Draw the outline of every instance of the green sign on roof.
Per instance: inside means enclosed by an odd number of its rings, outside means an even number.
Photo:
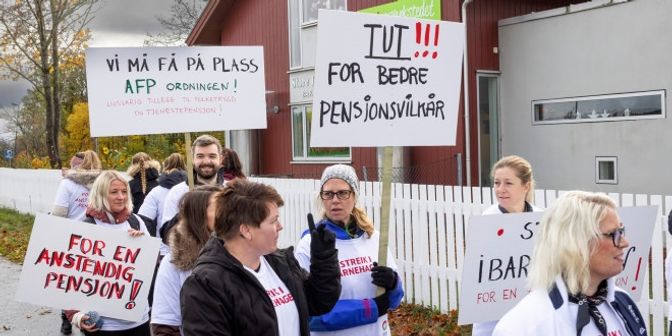
[[[397,0],[397,1],[365,9],[358,11],[364,13],[383,14],[387,15],[423,19],[441,20],[441,0]]]

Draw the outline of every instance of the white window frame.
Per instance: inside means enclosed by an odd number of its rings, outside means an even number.
[[[304,17],[303,4],[305,0],[299,0],[301,7],[300,16],[301,28],[313,26],[317,24],[318,20],[316,17],[315,19],[308,21],[304,20]],[[344,10],[348,11],[348,0],[343,0],[344,6]],[[314,0],[309,0],[312,1],[316,1]]]
[[[309,103],[307,104],[295,104],[290,106],[291,120],[292,152],[292,163],[350,163],[352,160],[352,148],[348,147],[348,156],[332,157],[309,157],[307,126],[308,121],[307,118],[306,108],[312,105]],[[294,152],[295,148],[295,142],[296,140],[294,134],[295,127],[294,120],[294,108],[301,108],[301,118],[303,127],[302,128],[303,146],[301,156]]]
[[[606,122],[633,120],[639,120],[662,119],[666,118],[666,90],[653,90],[646,91],[623,93],[599,95],[585,96],[554,99],[531,100],[531,115],[532,125],[566,124],[571,123]],[[614,99],[644,96],[653,96],[658,95],[661,102],[661,114],[648,116],[628,116],[608,117],[588,118],[582,117],[579,119],[567,119],[540,121],[536,121],[535,109],[535,105],[540,104],[544,104],[570,102],[577,102],[592,100]]]
[[[595,184],[618,184],[618,158],[615,156],[595,156]],[[599,170],[600,164],[604,162],[613,163],[614,175],[614,179],[604,179],[600,178],[600,174]]]

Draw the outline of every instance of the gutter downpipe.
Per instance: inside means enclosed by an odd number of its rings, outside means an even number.
[[[464,93],[464,114],[465,136],[465,157],[466,185],[471,187],[471,165],[470,142],[470,127],[469,104],[469,84],[468,61],[468,45],[467,22],[467,5],[473,1],[471,0],[466,0],[462,3],[461,12],[463,25],[464,23],[465,41],[463,59],[463,71]]]

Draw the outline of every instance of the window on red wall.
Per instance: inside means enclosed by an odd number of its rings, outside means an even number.
[[[350,161],[350,148],[346,147],[328,147],[322,148],[318,147],[310,148],[310,137],[312,114],[312,106],[309,104],[292,106],[292,130],[293,152],[293,158],[296,162],[304,160],[309,161]]]

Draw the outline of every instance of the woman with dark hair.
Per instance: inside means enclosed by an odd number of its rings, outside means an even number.
[[[499,336],[517,335],[524,336],[551,335],[624,335],[636,336],[647,335],[645,322],[636,305],[627,293],[615,285],[615,276],[623,271],[624,251],[629,245],[624,227],[620,220],[613,200],[604,194],[576,191],[571,191],[559,197],[544,214],[537,229],[527,282],[531,291],[499,321],[492,335]]]
[[[132,204],[129,192],[130,188],[125,178],[118,172],[109,170],[101,173],[93,184],[84,221],[99,226],[115,230],[121,230],[128,233],[131,237],[138,237],[149,233],[144,223],[138,216],[132,213]],[[115,335],[132,336],[150,336],[149,321],[149,309],[147,309],[140,321],[135,322],[100,316],[102,327],[98,328],[98,324],[93,325],[86,322],[90,317],[89,313],[69,311],[67,313],[74,326],[80,328],[85,335],[98,336],[111,336]],[[90,308],[95,311],[95,306]]]
[[[222,148],[222,166],[218,173],[223,177],[223,181],[227,181],[231,180],[235,178],[246,178],[246,176],[243,172],[241,163],[237,153],[233,149],[227,148]]]
[[[147,154],[143,152],[139,152],[132,156],[131,164],[127,170],[128,175],[133,179],[129,182],[131,190],[133,205],[133,213],[137,213],[143,203],[146,196],[152,189],[158,185],[159,171],[161,170],[160,163],[154,160]]]
[[[171,231],[168,237],[170,252],[162,259],[156,278],[154,293],[154,300],[151,319],[151,328],[154,336],[172,335],[177,336],[181,335],[182,316],[180,310],[180,291],[185,280],[191,273],[199,253],[209,238],[214,228],[214,211],[208,212],[208,208],[215,200],[215,192],[221,190],[221,186],[206,185],[197,187],[194,191],[187,192],[183,199],[181,205],[179,222]]]
[[[242,179],[234,179],[227,184],[223,191],[216,193],[215,201],[207,211],[215,213],[215,234],[209,239],[198,258],[192,273],[184,283],[181,293],[182,330],[184,335],[309,335],[308,316],[323,314],[331,310],[340,293],[340,279],[333,233],[323,229],[313,230],[311,249],[312,263],[309,273],[302,269],[294,258],[292,247],[278,250],[277,243],[282,225],[279,220],[279,208],[285,203],[275,189],[269,186]]]

